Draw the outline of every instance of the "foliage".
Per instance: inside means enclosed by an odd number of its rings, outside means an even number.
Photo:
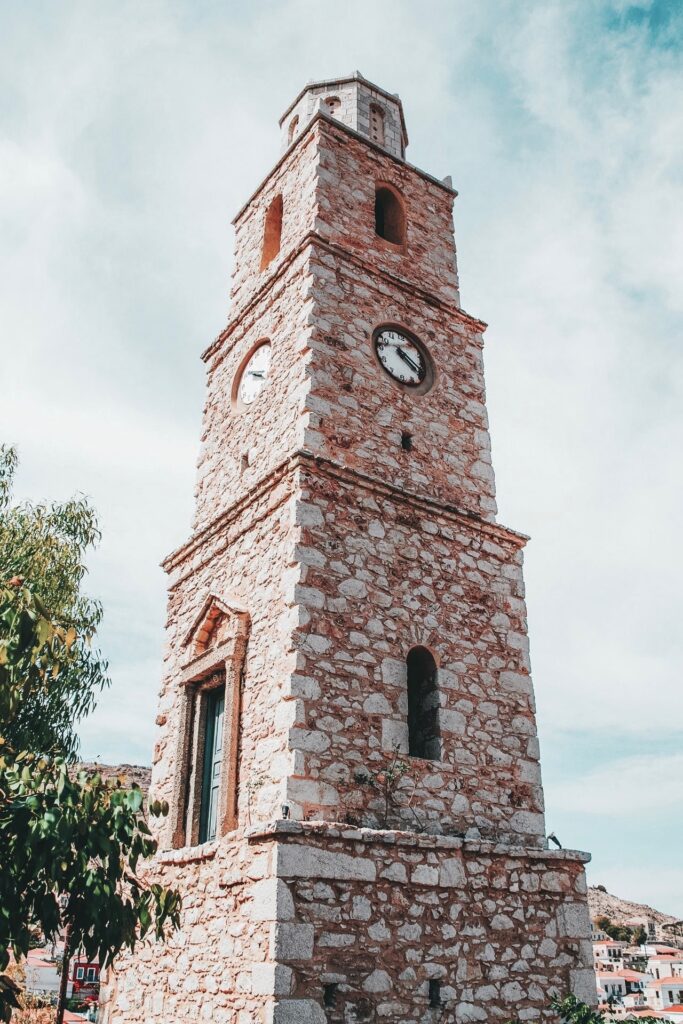
[[[15,449],[0,445],[0,579],[4,584],[0,605],[0,660],[5,650],[5,667],[0,689],[10,684],[15,701],[7,718],[7,707],[0,708],[3,738],[16,750],[27,749],[73,757],[78,747],[76,723],[93,709],[97,692],[108,684],[106,660],[91,645],[102,616],[101,605],[80,593],[86,570],[84,556],[100,537],[95,512],[86,500],[77,497],[64,503],[11,504],[12,486],[17,460]],[[46,687],[44,674],[34,661],[24,675],[25,665],[7,658],[7,644],[23,649],[23,658],[31,660],[31,651],[25,644],[30,618],[36,616],[41,620],[40,631],[54,630],[50,638],[39,631],[38,640],[54,639],[56,647],[67,646],[69,657],[63,657],[65,650],[53,652],[61,666]],[[22,588],[22,598],[7,592],[9,580]],[[15,679],[8,679],[6,665],[11,664]]]
[[[180,898],[177,892],[146,881],[138,869],[158,848],[144,818],[142,792],[138,786],[126,787],[124,779],[103,779],[99,774],[73,770],[71,759],[76,746],[74,720],[92,708],[95,691],[104,682],[102,660],[91,654],[90,643],[100,616],[99,606],[80,597],[83,551],[98,536],[93,514],[84,503],[6,511],[8,490],[16,460],[12,451],[2,450],[0,462],[0,836],[0,972],[8,967],[11,951],[18,962],[27,955],[38,927],[48,942],[64,935],[65,963],[57,1022],[60,1018],[70,951],[82,948],[90,960],[97,957],[104,968],[123,947],[133,948],[138,940],[151,932],[159,939],[179,924]],[[0,1021],[8,1021],[19,1002],[17,985],[8,972],[0,975]],[[167,804],[156,801],[148,808],[152,815],[167,814]],[[16,572],[19,566],[34,568],[37,577],[30,579]],[[15,558],[11,547],[13,537],[20,554]]]
[[[10,866],[0,874],[0,967],[6,966],[8,954],[2,948],[9,944],[17,958],[27,955],[30,943],[30,924],[37,922],[49,941],[70,925],[71,948],[82,948],[90,960],[98,957],[104,967],[124,946],[133,947],[139,932],[142,937],[153,927],[157,938],[163,937],[166,923],[177,924],[179,896],[156,884],[148,885],[137,876],[138,863],[154,854],[157,846],[142,815],[143,792],[136,786],[126,789],[121,778],[107,779],[81,771],[71,777],[65,759],[50,759],[23,752],[14,757],[0,758],[2,801],[0,805],[0,848],[3,864]],[[167,805],[154,803],[151,812],[167,813]]]
[[[557,1012],[563,1024],[604,1024],[611,1019],[600,1012],[579,1001],[575,996],[569,995],[562,999],[556,997],[551,999],[550,1008]],[[649,1016],[644,1017],[639,1014],[637,1019],[645,1024],[657,1024],[657,1019]],[[521,1024],[521,1021],[510,1021],[506,1024]]]
[[[638,931],[642,932],[644,937],[641,941],[646,941],[645,933],[641,926],[635,929],[624,926],[613,924],[608,917],[602,915],[596,919],[597,926],[615,941],[620,941],[629,943],[640,944],[640,940],[636,940],[635,935]]]

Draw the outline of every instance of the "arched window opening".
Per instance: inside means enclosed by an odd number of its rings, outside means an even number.
[[[298,114],[292,118],[289,124],[288,133],[288,142],[291,144],[298,132],[299,119]]]
[[[264,270],[278,253],[280,249],[283,208],[282,196],[278,194],[271,202],[266,212],[264,230],[263,245],[260,269]]]
[[[324,110],[329,116],[336,117],[338,116],[341,106],[341,101],[339,97],[335,96],[327,96],[324,101]]]
[[[439,698],[436,662],[427,648],[415,647],[408,653],[407,663],[409,755],[439,761],[441,750],[439,724]]]
[[[378,106],[373,103],[370,107],[370,139],[380,145],[384,145],[385,139],[384,116],[384,111]]]
[[[402,245],[405,240],[405,217],[402,202],[394,191],[384,186],[376,188],[375,205],[375,231],[378,236],[396,245]]]

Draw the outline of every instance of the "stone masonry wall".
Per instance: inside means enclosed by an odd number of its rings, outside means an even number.
[[[155,749],[152,782],[152,793],[176,806],[179,789],[186,780],[178,740],[185,690],[180,680],[184,653],[182,641],[210,593],[233,599],[248,610],[251,621],[241,692],[238,786],[238,820],[243,824],[271,818],[284,798],[285,780],[293,766],[287,740],[293,706],[282,699],[297,661],[291,642],[296,613],[292,611],[294,584],[291,568],[295,539],[295,509],[292,474],[281,472],[251,493],[250,497],[196,546],[187,548],[166,563],[171,572],[167,627],[168,642],[159,705],[159,736]],[[167,820],[161,828],[161,847],[169,847],[173,821]]]
[[[287,791],[295,817],[354,821],[379,825],[382,800],[356,781],[358,771],[382,772],[392,760],[395,746],[407,750],[406,656],[413,645],[428,646],[437,661],[442,752],[439,762],[411,758],[395,812],[407,827],[419,827],[420,821],[436,832],[466,832],[476,828],[483,836],[533,842],[544,835],[543,803],[528,651],[520,537],[498,527],[444,512],[390,490],[312,460],[301,469],[301,531],[296,556],[302,568],[295,598],[303,611],[295,638],[300,666],[291,687],[300,700],[289,742],[300,754]]]
[[[368,145],[333,122],[320,118],[313,127],[317,140],[318,153],[316,229],[325,239],[362,259],[371,270],[384,271],[410,286],[422,289],[436,300],[454,307],[459,307],[458,277],[452,215],[454,195],[452,190],[410,165]],[[403,200],[406,222],[406,247],[390,243],[376,235],[374,206],[376,186],[393,185]],[[348,309],[354,316],[357,310],[352,304]]]
[[[205,527],[277,467],[289,455],[303,445],[308,415],[305,408],[305,397],[310,386],[307,371],[310,354],[308,350],[311,276],[305,251],[287,265],[266,296],[231,325],[232,331],[209,361],[201,447],[197,472],[195,530]],[[248,408],[241,408],[234,398],[241,368],[257,344],[266,339],[271,342],[271,360],[266,387]]]
[[[304,443],[307,449],[408,491],[444,501],[488,519],[496,518],[495,479],[492,464],[485,399],[481,334],[444,309],[439,309],[382,276],[361,269],[344,257],[315,244],[310,259],[315,328],[309,342],[313,352],[310,368],[311,383],[305,406],[310,412]],[[373,329],[383,323],[397,323],[417,335],[428,348],[436,368],[436,382],[425,395],[401,388],[383,371],[376,360],[372,340]],[[402,433],[411,434],[412,451],[401,450]]]
[[[241,833],[234,833],[230,844],[214,844],[199,851],[167,854],[158,859],[156,879],[166,885],[180,888],[183,894],[182,925],[163,945],[147,939],[133,954],[124,954],[117,960],[115,970],[108,973],[100,995],[104,1024],[263,1024],[272,1011],[274,984],[274,922],[277,916],[277,884],[272,877],[272,844],[262,848],[256,843],[248,843]]]
[[[549,993],[573,990],[592,1002],[594,983],[582,855],[569,851],[549,852],[398,833],[282,823],[273,830],[278,835],[277,872],[293,896],[293,920],[299,923],[299,950],[290,997],[302,1003],[295,1009],[283,999],[275,1019],[282,1024],[374,1022],[383,1020],[398,1024],[479,1021],[506,1021],[515,1013],[523,1020],[551,1020]],[[307,999],[322,1004],[323,984],[338,984],[335,1005],[323,1013],[304,1007]],[[441,981],[441,1009],[428,1009],[429,979]]]
[[[235,246],[234,269],[231,287],[231,315],[234,320],[256,294],[275,278],[279,269],[308,232],[316,227],[319,150],[317,132],[311,131],[304,134],[297,145],[290,150],[235,218]],[[265,269],[260,269],[266,211],[277,194],[282,195],[283,207],[281,240],[279,252]]]

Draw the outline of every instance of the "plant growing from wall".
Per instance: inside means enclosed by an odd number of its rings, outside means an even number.
[[[390,827],[390,821],[398,817],[401,809],[404,808],[412,814],[419,832],[425,832],[426,825],[419,816],[412,804],[416,789],[416,783],[410,774],[411,768],[396,744],[393,749],[391,760],[387,766],[376,771],[371,770],[365,767],[354,772],[354,779],[357,784],[367,786],[379,795],[381,804],[380,819],[380,827],[385,829]],[[412,791],[407,800],[400,802],[397,795],[404,778],[412,782]]]

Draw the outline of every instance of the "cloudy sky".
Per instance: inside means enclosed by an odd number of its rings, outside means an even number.
[[[226,0],[11,0],[0,6],[0,435],[21,449],[20,496],[62,498],[85,491],[99,510],[105,539],[91,562],[90,589],[107,608],[101,643],[110,660],[113,686],[82,730],[83,754],[113,761],[150,762],[165,599],[159,560],[188,536],[203,390],[201,351],[227,321],[232,242],[231,218],[278,157],[277,119],[306,80],[358,70],[403,98],[410,137],[409,160],[439,176],[453,175],[463,305],[490,323],[485,356],[501,521],[531,534],[526,575],[549,825],[566,845],[592,850],[591,882],[683,915],[683,732],[681,600],[682,395],[683,139],[682,14],[676,0],[348,0],[340,7],[312,0],[236,3]]]

